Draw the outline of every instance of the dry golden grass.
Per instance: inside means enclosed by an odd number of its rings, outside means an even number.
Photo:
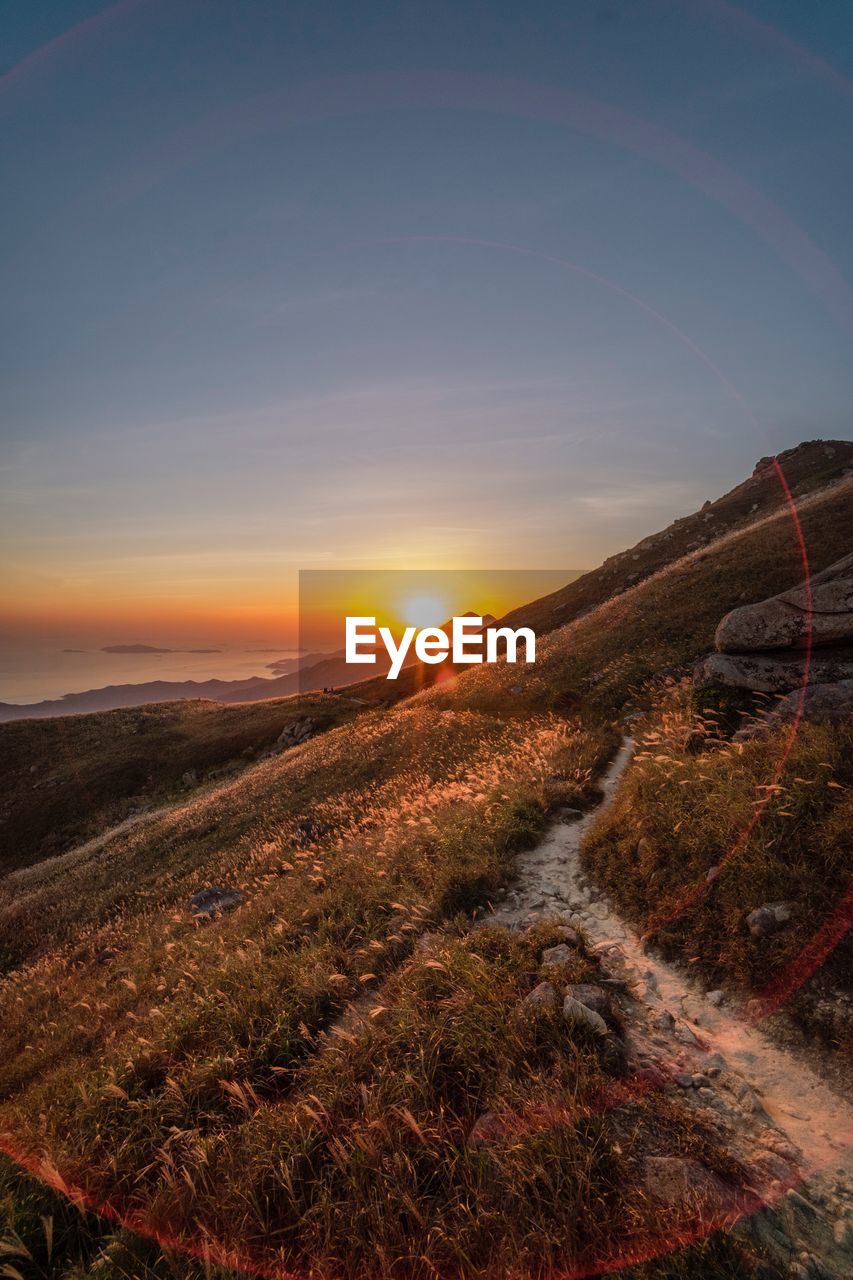
[[[0,809],[0,875],[58,853],[104,831],[147,806],[157,808],[186,794],[183,775],[191,771],[196,778],[191,787],[210,785],[212,776],[235,775],[273,746],[284,726],[309,715],[319,732],[354,718],[362,709],[344,697],[327,698],[317,695],[228,706],[201,700],[187,700],[112,711],[39,720],[24,720],[0,725],[0,769],[5,783]]]
[[[581,1263],[640,1230],[644,1209],[632,1172],[634,1144],[700,1148],[711,1165],[720,1154],[678,1114],[653,1116],[640,1105],[600,1115],[600,1093],[611,1084],[592,1047],[567,1035],[564,1024],[522,1029],[511,1017],[512,1006],[535,980],[535,942],[463,927],[511,873],[513,852],[536,837],[553,802],[588,804],[597,774],[619,740],[615,721],[663,666],[685,667],[709,647],[716,623],[727,607],[794,584],[799,572],[789,520],[784,514],[742,531],[661,573],[544,640],[536,667],[477,669],[395,708],[374,711],[90,845],[12,872],[0,880],[0,1014],[5,1036],[0,1072],[0,1122],[19,1150],[48,1159],[70,1181],[185,1242],[200,1235],[314,1268],[313,1276],[543,1276],[557,1264]],[[35,1261],[8,1256],[27,1275],[194,1275],[196,1264],[146,1246],[104,1221],[78,1232],[49,1199],[64,1243],[47,1259],[39,1189],[8,1173],[7,1220]],[[816,569],[849,549],[850,483],[804,503],[801,517]],[[726,1246],[714,1243],[642,1269],[643,1276],[746,1276],[745,1263]],[[497,1151],[474,1153],[464,1139],[478,1111],[489,1108],[535,1121]],[[384,1008],[365,1035],[330,1048],[322,1037],[347,1003],[364,990],[377,990]],[[243,905],[209,925],[197,925],[186,910],[189,894],[212,883],[241,889]],[[684,864],[701,863],[701,832],[709,815],[657,761],[662,775],[649,782],[696,817]],[[719,753],[719,786],[747,796],[750,775]],[[434,952],[414,952],[415,939],[428,930],[438,934]],[[675,742],[666,749],[696,767],[700,759]],[[676,867],[661,894],[678,889]]]
[[[615,803],[588,835],[584,852],[587,864],[624,910],[663,950],[693,963],[711,985],[733,986],[748,996],[766,992],[769,1007],[796,992],[808,968],[808,947],[823,921],[830,919],[850,890],[853,861],[853,725],[787,725],[743,744],[730,741],[718,714],[697,714],[690,690],[682,684],[662,692],[658,706],[638,731],[636,759]],[[752,939],[745,922],[748,913],[764,903],[792,902],[794,914],[790,924],[770,938]],[[850,974],[849,939],[830,955],[828,976],[837,983]],[[802,993],[791,1006],[795,1014],[812,1025],[815,1015]]]

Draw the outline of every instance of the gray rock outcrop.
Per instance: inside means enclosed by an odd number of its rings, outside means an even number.
[[[720,621],[715,634],[715,652],[700,661],[693,672],[696,688],[722,687],[755,692],[789,694],[806,684],[829,686],[853,681],[853,553],[813,576],[809,582],[770,598],[732,610]],[[811,710],[820,718],[839,718],[846,694],[832,695],[825,692],[803,709],[807,719]],[[811,646],[811,658],[807,665],[807,650]],[[826,714],[831,702],[834,711]]]
[[[738,654],[714,653],[701,660],[694,670],[694,683],[697,688],[721,687],[768,693],[789,693],[802,687],[806,666],[804,653],[760,652]],[[817,651],[812,654],[808,669],[809,684],[833,684],[853,679],[853,652]]]
[[[277,749],[284,750],[306,741],[313,735],[315,726],[311,717],[305,717],[292,722],[283,729],[278,738],[276,744]]]
[[[723,618],[716,630],[715,647],[721,653],[735,653],[806,648],[810,628],[813,648],[833,645],[853,645],[853,552],[810,579],[810,589],[804,584],[763,601],[737,608]]]
[[[735,741],[745,741],[759,736],[782,725],[792,723],[800,717],[811,723],[837,723],[853,716],[853,679],[844,679],[834,683],[819,683],[807,686],[805,690],[797,689],[783,697],[772,710],[758,720],[751,722],[733,736]]]

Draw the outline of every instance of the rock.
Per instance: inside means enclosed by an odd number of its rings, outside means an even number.
[[[583,941],[578,931],[570,926],[560,926],[557,931],[558,935],[568,947],[581,951],[583,950]]]
[[[748,914],[746,918],[746,924],[751,936],[756,939],[762,939],[772,935],[790,921],[794,908],[792,903],[786,902],[762,905]]]
[[[467,1145],[474,1147],[489,1146],[506,1138],[509,1131],[507,1124],[495,1112],[486,1112],[476,1120],[467,1137]]]
[[[760,602],[735,609],[722,619],[715,632],[715,646],[718,652],[735,653],[804,648],[811,633],[811,644],[815,648],[853,643],[853,553],[811,578],[809,588],[805,584]]]
[[[196,770],[192,769],[184,772],[181,779],[182,785],[188,787],[195,785],[197,781],[197,775]]]
[[[724,994],[722,990],[717,989],[707,993],[706,999],[713,1007],[717,1007],[721,1006],[724,1000]]]
[[[675,1025],[675,1018],[669,1010],[663,1010],[658,1016],[655,1021],[657,1027],[664,1031],[671,1031]]]
[[[603,1017],[612,1015],[613,1008],[609,993],[599,985],[592,983],[580,983],[566,986],[564,995],[578,1001]]]
[[[853,1225],[848,1221],[844,1219],[839,1219],[835,1221],[833,1229],[833,1237],[836,1244],[847,1251],[853,1251]]]
[[[732,1189],[710,1170],[696,1160],[688,1157],[675,1157],[654,1156],[646,1158],[643,1173],[643,1183],[648,1196],[660,1205],[677,1210],[699,1210],[704,1209],[723,1210],[731,1206],[734,1198]]]
[[[563,1014],[569,1024],[575,1028],[579,1027],[596,1035],[604,1037],[608,1035],[607,1025],[599,1013],[589,1008],[580,1001],[570,996],[566,996],[563,1005]]]
[[[722,687],[769,693],[788,693],[802,686],[805,669],[803,654],[787,652],[759,652],[740,654],[714,653],[696,663],[693,674],[694,686],[698,689]],[[809,681],[815,684],[836,683],[853,679],[853,650],[848,648],[837,652],[830,650],[813,653],[809,669]]]
[[[523,1014],[528,1016],[555,1012],[559,1009],[560,999],[558,991],[550,982],[542,981],[527,994],[520,1003],[519,1007]]]
[[[677,1073],[674,1078],[677,1085],[685,1090],[693,1087],[693,1079],[692,1075],[684,1073]]]
[[[563,964],[572,964],[576,957],[576,952],[563,941],[557,947],[548,947],[542,953],[542,964],[544,969],[560,969]]]
[[[796,1189],[792,1188],[786,1192],[786,1199],[788,1204],[794,1212],[807,1218],[811,1218],[817,1216],[819,1212],[815,1205],[808,1200],[800,1193]]]
[[[758,737],[780,725],[792,723],[801,718],[810,723],[837,723],[853,716],[853,679],[847,679],[832,683],[811,684],[804,690],[797,689],[783,697],[771,711],[746,725],[734,735],[734,741],[743,741]]]
[[[762,1111],[762,1105],[757,1095],[747,1083],[740,1077],[734,1074],[729,1074],[723,1080],[725,1087],[735,1098],[743,1110],[749,1114],[755,1114]]]
[[[236,889],[220,886],[215,886],[198,891],[191,896],[188,903],[188,908],[195,919],[211,919],[225,911],[233,909],[243,901],[243,893]]]
[[[282,750],[300,744],[308,739],[314,732],[314,723],[310,716],[292,722],[282,730],[275,744]]]
[[[709,1088],[710,1086],[710,1081],[708,1077],[701,1073],[696,1073],[691,1077],[693,1086],[698,1089]]]

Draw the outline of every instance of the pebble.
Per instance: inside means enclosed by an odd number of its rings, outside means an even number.
[[[849,1250],[853,1250],[853,1228],[849,1222],[843,1219],[839,1219],[834,1223],[833,1233],[833,1237],[836,1244],[845,1249]]]
[[[693,1087],[693,1078],[691,1075],[684,1073],[680,1073],[675,1076],[675,1081],[681,1088],[688,1089]]]
[[[697,1088],[708,1087],[710,1086],[710,1082],[707,1076],[701,1073],[697,1073],[692,1076],[692,1084]]]

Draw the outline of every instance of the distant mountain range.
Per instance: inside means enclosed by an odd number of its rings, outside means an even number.
[[[389,664],[385,650],[378,650],[376,664],[368,668],[361,664],[346,664],[344,650],[328,654],[314,652],[277,660],[268,664],[274,675],[230,680],[219,679],[174,681],[160,680],[106,686],[32,704],[0,703],[0,722],[88,713],[184,699],[203,699],[226,703],[236,703],[265,700],[330,688],[340,688],[387,672]],[[177,652],[143,645],[110,646],[106,651],[128,653]],[[486,626],[494,622],[492,615],[485,615]],[[416,660],[413,654],[405,666],[411,666]],[[442,624],[446,630],[451,625],[449,621]],[[466,616],[474,616],[470,610]]]

